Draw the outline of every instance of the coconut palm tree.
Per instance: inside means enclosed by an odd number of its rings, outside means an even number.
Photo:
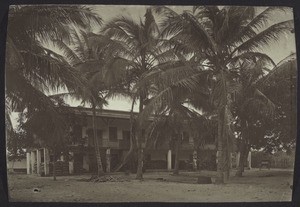
[[[120,62],[117,58],[112,58],[106,51],[108,44],[111,42],[109,38],[102,35],[97,35],[90,32],[86,32],[82,30],[78,32],[75,28],[72,32],[73,40],[72,45],[69,45],[62,41],[58,40],[54,40],[54,45],[60,50],[67,61],[76,72],[78,72],[85,81],[86,85],[81,88],[61,94],[57,94],[57,96],[66,95],[70,95],[78,99],[82,100],[82,103],[89,103],[92,108],[92,114],[93,136],[95,152],[97,163],[97,177],[104,175],[100,152],[95,119],[96,119],[96,109],[101,108],[107,103],[107,99],[117,93],[120,94],[124,92],[122,89],[122,81],[123,71],[118,71]],[[95,40],[98,43],[97,47],[94,47]]]
[[[101,23],[101,18],[94,13],[89,8],[80,6],[64,6],[48,5],[46,6],[12,6],[9,12],[7,33],[6,66],[6,96],[9,102],[12,106],[12,110],[16,109],[21,110],[27,108],[53,107],[53,105],[44,93],[62,87],[73,88],[80,87],[82,84],[78,78],[78,74],[69,67],[69,65],[60,55],[56,54],[43,46],[54,39],[63,39],[67,41],[71,41],[70,26],[72,25],[77,27],[84,28]]]
[[[267,46],[276,41],[283,35],[289,33],[293,28],[293,20],[288,20],[270,25],[270,15],[283,10],[289,10],[286,8],[270,7],[258,13],[254,7],[239,7],[227,6],[223,7],[213,6],[195,6],[192,11],[185,11],[179,14],[167,7],[161,6],[155,7],[155,11],[165,16],[165,20],[162,24],[164,37],[167,38],[177,46],[174,48],[184,54],[195,54],[198,58],[202,60],[202,64],[205,65],[205,69],[197,71],[198,74],[210,72],[209,76],[211,80],[211,101],[216,110],[218,121],[218,166],[219,178],[218,182],[223,183],[225,178],[228,177],[230,148],[229,141],[233,139],[232,130],[230,126],[233,119],[231,113],[232,101],[231,94],[236,90],[236,86],[234,76],[239,72],[240,68],[235,66],[238,61],[258,57],[272,63],[270,56],[258,51],[265,46]],[[189,79],[192,84],[186,82],[191,88],[196,82]],[[187,80],[189,77],[181,77]]]
[[[239,90],[236,91],[234,99],[233,108],[234,113],[237,117],[236,121],[240,128],[240,134],[239,138],[240,144],[240,157],[238,169],[236,176],[242,176],[242,172],[244,171],[244,164],[248,156],[251,141],[250,137],[251,125],[255,125],[259,121],[270,121],[274,118],[275,104],[264,94],[258,90],[258,84],[261,78],[263,78],[266,74],[265,70],[267,70],[265,62],[260,59],[256,59],[252,60],[245,60],[242,64],[240,71],[240,76],[237,81],[240,85]]]
[[[70,64],[60,55],[48,49],[44,46],[55,40],[71,42],[72,38],[70,28],[74,27],[83,28],[90,28],[94,25],[101,25],[101,18],[94,13],[89,8],[81,6],[65,6],[48,5],[46,6],[14,6],[10,8],[7,36],[6,65],[6,96],[13,108],[22,111],[26,109],[28,114],[37,110],[45,110],[49,112],[59,119],[59,111],[51,99],[43,93],[54,91],[60,88],[66,88],[70,90],[77,90],[83,87],[85,83],[78,72],[72,68]],[[58,121],[53,123],[60,124]]]
[[[174,59],[175,55],[170,51],[170,47],[166,47],[166,45],[159,41],[159,31],[153,15],[151,9],[147,9],[145,16],[145,21],[140,21],[140,25],[129,18],[123,17],[118,17],[112,20],[105,25],[102,31],[104,35],[109,36],[113,42],[110,47],[108,47],[108,53],[123,60],[122,68],[126,71],[129,89],[139,101],[139,114],[143,111],[144,107],[149,96],[149,86],[144,86],[141,88],[137,88],[133,89],[141,77],[150,71],[155,70],[156,67]],[[137,179],[142,179],[143,154],[142,139],[142,129],[140,126],[136,126],[137,133],[136,142],[138,153]]]
[[[295,55],[291,55],[278,63],[269,73],[260,78],[254,86],[260,89],[263,93],[269,99],[275,104],[275,108],[271,120],[269,116],[265,116],[267,111],[262,108],[264,107],[257,107],[257,105],[265,105],[264,101],[262,103],[255,101],[254,97],[246,107],[251,111],[251,116],[247,119],[249,131],[247,131],[249,135],[245,137],[251,137],[248,140],[248,145],[255,149],[259,149],[263,148],[267,152],[271,152],[284,149],[284,150],[288,150],[294,146],[296,134],[296,116],[294,112],[296,111],[296,91],[295,87],[296,83],[296,62]],[[254,102],[255,106],[253,107],[251,102]],[[260,112],[257,108],[263,109]]]
[[[179,159],[180,147],[184,138],[187,134],[186,133],[196,136],[199,128],[195,128],[194,123],[198,122],[202,117],[199,113],[189,107],[182,105],[186,98],[184,93],[178,88],[173,87],[173,94],[177,94],[175,96],[176,101],[169,105],[165,105],[162,102],[160,110],[156,110],[154,114],[154,120],[147,126],[146,131],[146,142],[148,148],[157,146],[157,143],[162,143],[168,141],[170,145],[170,147],[175,149],[175,164],[173,173],[178,175],[179,171]],[[150,101],[149,105],[146,106],[145,110],[147,111],[150,106],[151,108],[152,102]],[[141,117],[143,116],[147,117],[149,116],[141,112]]]
[[[297,117],[295,112],[297,107],[296,101],[297,93],[296,84],[297,86],[297,64],[295,52],[281,61],[263,78],[259,80],[258,86],[260,90],[276,104],[275,116],[273,126],[275,130],[273,130],[277,135],[280,139],[284,147],[288,148],[294,145],[296,138],[296,117]]]

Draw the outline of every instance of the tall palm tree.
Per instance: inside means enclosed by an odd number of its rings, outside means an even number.
[[[69,88],[80,87],[82,84],[78,78],[78,74],[70,68],[66,61],[61,56],[56,54],[44,47],[44,44],[50,42],[54,39],[63,39],[67,41],[71,41],[70,26],[72,25],[77,27],[84,28],[101,23],[101,19],[88,8],[80,6],[64,6],[48,5],[46,6],[14,6],[10,7],[7,32],[6,66],[6,96],[9,102],[12,106],[12,110],[22,110],[26,108],[33,108],[50,107],[55,110],[54,106],[44,93],[51,90],[55,90],[59,87],[65,87]]]
[[[70,28],[74,27],[81,28],[90,28],[94,25],[100,25],[102,21],[100,17],[93,13],[90,8],[79,6],[65,6],[48,5],[46,6],[14,6],[10,8],[7,36],[6,67],[6,95],[14,109],[22,111],[26,108],[28,112],[34,112],[36,109],[49,111],[55,117],[59,117],[59,111],[51,99],[43,93],[52,91],[62,87],[71,90],[77,90],[84,86],[84,82],[80,76],[62,56],[48,49],[44,46],[56,40],[71,42],[72,38]],[[60,124],[58,121],[53,123]]]
[[[54,44],[59,50],[63,52],[64,56],[68,62],[75,71],[78,72],[85,81],[86,85],[84,87],[70,91],[66,94],[57,94],[57,96],[64,95],[70,95],[78,99],[82,100],[83,103],[88,102],[92,108],[92,116],[93,134],[94,146],[97,163],[97,177],[104,175],[104,172],[101,159],[99,141],[97,137],[96,116],[96,108],[102,108],[107,102],[107,98],[112,97],[118,90],[121,94],[121,83],[122,71],[118,71],[119,67],[115,67],[119,63],[115,58],[111,58],[106,51],[107,46],[110,42],[110,39],[102,35],[97,35],[90,32],[86,32],[82,30],[78,32],[75,28],[72,32],[73,40],[72,45],[69,45],[64,42],[59,40],[55,40]],[[94,47],[94,42],[97,41],[97,48]]]
[[[126,71],[128,83],[128,88],[139,101],[139,114],[143,111],[144,107],[149,96],[149,86],[144,86],[141,88],[133,89],[141,77],[150,71],[155,70],[156,67],[170,60],[174,59],[174,54],[168,50],[171,48],[164,46],[166,45],[159,41],[159,31],[153,15],[151,9],[147,9],[144,22],[141,20],[139,24],[128,18],[124,17],[119,17],[112,20],[106,24],[103,29],[103,34],[112,37],[110,39],[114,41],[108,49],[108,53],[122,60],[124,64],[121,67]],[[142,179],[143,154],[142,141],[142,130],[141,126],[136,126],[137,131],[136,142],[138,153],[137,179]]]
[[[253,60],[245,60],[242,64],[240,71],[240,76],[237,80],[240,84],[239,90],[236,91],[233,105],[234,105],[233,110],[238,117],[237,122],[240,127],[240,134],[239,138],[240,144],[240,156],[238,170],[236,175],[241,177],[244,170],[244,164],[248,156],[251,141],[250,137],[251,125],[256,124],[259,120],[261,121],[266,120],[270,121],[274,118],[275,104],[264,94],[258,90],[258,84],[261,78],[265,76],[267,68],[266,67],[265,62],[260,59],[255,59]]]
[[[200,132],[199,129],[204,127],[204,117],[197,112],[196,109],[207,112],[212,110],[208,101],[209,93],[205,76],[200,76],[196,75],[190,83],[182,81],[181,77],[189,75],[192,76],[195,72],[199,70],[198,65],[198,61],[193,57],[189,59],[185,56],[173,53],[177,56],[168,63],[162,66],[158,66],[152,71],[144,75],[136,85],[136,88],[142,88],[146,85],[151,86],[151,95],[145,108],[138,119],[142,123],[152,114],[160,120],[160,124],[154,122],[152,127],[158,127],[159,131],[165,130],[171,133],[162,133],[174,143],[176,156],[174,174],[178,174],[179,160],[178,154],[182,139],[185,134],[184,131],[192,133],[194,138],[195,150],[197,147],[197,143],[201,141],[203,132]],[[193,81],[197,83],[187,93],[186,89],[187,85],[192,84]],[[168,126],[168,129],[160,129],[161,124],[165,127]],[[183,70],[188,66],[190,70]],[[161,140],[164,137],[158,136]],[[196,123],[200,125],[195,126]]]
[[[230,148],[229,141],[233,139],[232,130],[230,126],[232,121],[231,109],[232,103],[231,95],[235,90],[234,75],[241,69],[234,67],[237,61],[248,59],[252,59],[255,57],[263,58],[265,61],[272,62],[271,58],[267,55],[258,51],[262,48],[278,40],[281,36],[290,32],[293,28],[293,20],[289,20],[273,24],[269,27],[270,21],[269,15],[289,9],[287,8],[270,7],[258,13],[254,7],[239,7],[227,6],[223,7],[213,6],[195,6],[192,11],[185,11],[179,14],[167,7],[159,7],[155,7],[155,11],[165,16],[165,20],[162,25],[164,36],[175,43],[177,50],[184,54],[193,54],[197,55],[199,59],[203,60],[204,70],[199,70],[197,74],[210,72],[211,86],[211,101],[216,109],[218,120],[218,166],[219,178],[218,182],[224,183],[224,177],[228,177]]]
[[[154,118],[146,129],[146,133],[147,137],[146,142],[153,144],[146,147],[156,146],[155,142],[156,143],[162,143],[168,141],[171,147],[175,148],[175,164],[173,173],[178,175],[179,171],[179,158],[180,148],[181,144],[187,133],[196,136],[200,135],[196,132],[198,132],[199,126],[195,127],[194,123],[196,122],[199,123],[199,120],[203,118],[199,113],[189,107],[183,105],[186,98],[184,91],[177,87],[173,87],[173,94],[176,94],[172,103],[167,105],[163,102],[160,103],[160,107],[156,109],[153,116]],[[151,105],[154,103],[150,100],[149,105],[146,106],[145,111],[141,113],[140,121],[141,119],[149,116],[144,113],[151,108],[155,108]]]
[[[295,112],[297,107],[296,101],[297,97],[297,62],[295,52],[278,63],[266,76],[259,80],[258,85],[257,83],[259,89],[276,104],[275,116],[273,125],[274,131],[280,138],[285,148],[289,148],[289,146],[293,146],[296,140],[296,131],[297,117]]]

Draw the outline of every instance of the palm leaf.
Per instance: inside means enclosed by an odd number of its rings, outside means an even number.
[[[294,22],[293,20],[290,20],[282,22],[273,25],[263,31],[259,33],[254,37],[248,40],[237,47],[232,53],[233,55],[235,51],[239,52],[245,52],[254,51],[262,48],[269,45],[271,42],[278,41],[281,35],[286,34],[292,30],[294,26]]]

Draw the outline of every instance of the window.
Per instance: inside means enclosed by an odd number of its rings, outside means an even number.
[[[112,141],[117,141],[117,127],[109,127],[109,140]]]
[[[123,135],[122,133],[123,137],[123,140],[128,141],[130,141],[130,131],[126,130],[123,130]]]

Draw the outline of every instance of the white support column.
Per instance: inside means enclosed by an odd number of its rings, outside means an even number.
[[[109,147],[106,151],[106,172],[109,173],[111,169],[110,170],[111,166],[111,151]]]
[[[249,151],[247,160],[248,168],[251,169],[251,151]]]
[[[44,148],[43,152],[44,150],[44,172],[45,176],[48,176],[49,174],[49,163],[50,159],[49,156],[49,152],[47,148]]]
[[[83,167],[88,173],[89,171],[89,158],[88,154],[84,154],[83,157]]]
[[[193,169],[194,171],[198,170],[197,162],[198,158],[197,150],[194,150],[193,153]]]
[[[41,175],[41,153],[40,149],[37,149],[36,152],[37,166],[37,174],[40,175]]]
[[[69,152],[69,153],[71,157],[71,159],[69,161],[69,174],[74,174],[74,152]]]
[[[65,159],[64,155],[61,155],[59,158],[60,161],[64,161]]]
[[[36,173],[34,166],[36,161],[36,158],[35,151],[31,151],[31,173],[34,174]]]
[[[216,154],[216,164],[218,164],[219,152],[217,149]]]
[[[31,159],[30,152],[27,152],[26,155],[26,164],[27,174],[30,174],[31,172]]]
[[[82,138],[87,136],[86,129],[87,131],[87,127],[82,127]],[[80,138],[81,138],[81,137],[80,136]]]
[[[169,148],[167,155],[167,168],[168,170],[172,170],[172,152]]]

